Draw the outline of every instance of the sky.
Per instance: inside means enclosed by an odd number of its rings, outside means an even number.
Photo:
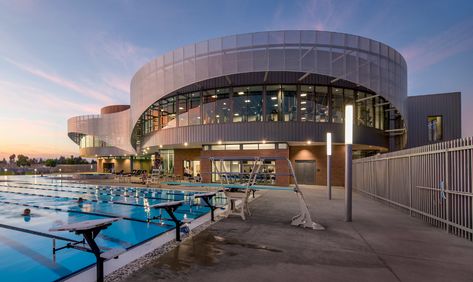
[[[138,68],[151,59],[181,46],[203,40],[238,33],[290,29],[314,29],[350,33],[381,41],[400,51],[408,63],[408,95],[415,95],[458,91],[462,92],[463,136],[473,136],[473,123],[468,122],[472,116],[473,94],[473,1],[447,0],[442,1],[428,0],[405,1],[397,0],[348,0],[344,1],[316,0],[267,1],[263,0],[137,1],[95,1],[91,0],[67,1],[0,0],[0,159],[11,154],[25,154],[32,157],[52,157],[78,154],[78,146],[67,137],[67,119],[73,116],[98,113],[101,107],[112,104],[129,104],[129,82]]]

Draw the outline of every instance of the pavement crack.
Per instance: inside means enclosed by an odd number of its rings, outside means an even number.
[[[355,232],[356,232],[369,248],[371,251],[371,252],[375,254],[380,262],[389,270],[398,281],[401,281],[400,277],[394,272],[394,271],[380,255],[376,251],[369,243],[364,237],[356,228],[352,223],[352,227]]]

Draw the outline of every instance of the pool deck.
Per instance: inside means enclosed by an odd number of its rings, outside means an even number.
[[[135,282],[161,280],[174,281],[325,281],[473,281],[473,243],[445,232],[395,209],[357,193],[353,195],[353,222],[349,223],[344,222],[343,211],[343,189],[334,189],[334,199],[330,201],[326,199],[326,191],[320,187],[304,187],[303,192],[315,219],[326,227],[326,231],[316,231],[289,226],[290,218],[297,213],[297,202],[291,192],[279,191],[265,191],[261,197],[250,204],[253,214],[246,222],[234,216],[221,220],[196,236],[186,240],[176,248],[152,262],[130,276],[125,280]]]

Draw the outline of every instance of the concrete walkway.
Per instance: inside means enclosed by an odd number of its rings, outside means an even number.
[[[132,275],[127,281],[151,281],[160,279],[170,281],[292,281],[455,281],[473,281],[473,243],[449,234],[395,209],[356,193],[353,197],[353,223],[344,223],[343,189],[335,189],[333,201],[326,200],[326,190],[320,188],[304,188],[304,192],[314,218],[326,227],[327,231],[316,231],[292,227],[289,223],[291,217],[297,213],[297,203],[293,194],[289,192],[269,191],[251,204],[253,215],[245,223],[239,217],[230,217],[215,224],[195,237],[184,242],[177,248]]]

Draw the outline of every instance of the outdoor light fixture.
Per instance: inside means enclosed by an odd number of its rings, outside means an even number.
[[[186,142],[185,141],[184,146],[188,146],[188,143]]]
[[[353,105],[346,105],[345,110],[345,144],[350,144],[350,146],[353,142]]]
[[[352,221],[352,154],[353,132],[353,105],[349,104],[345,106],[345,168],[345,206],[346,212],[345,217],[345,221],[350,222]]]
[[[262,142],[262,144],[266,144],[266,140],[263,139]]]
[[[309,145],[312,143],[311,140],[308,140],[307,143]]]
[[[275,96],[271,97],[271,100],[277,100],[277,98],[278,97]]]
[[[331,156],[332,154],[332,136],[330,132],[329,131],[326,135],[327,149],[326,147],[327,156]]]
[[[221,145],[222,143],[221,139],[220,141],[219,139],[218,144]]]
[[[238,95],[244,95],[244,92],[240,91],[239,93],[238,91]]]
[[[331,184],[331,165],[332,145],[332,136],[330,132],[327,132],[326,137],[326,144],[327,164],[327,179],[328,197],[330,201],[332,197]]]
[[[301,92],[300,97],[306,97],[307,95],[307,93],[302,93]]]
[[[163,148],[163,145],[159,145],[159,148]]]
[[[5,168],[4,171],[5,172],[9,171]]]

